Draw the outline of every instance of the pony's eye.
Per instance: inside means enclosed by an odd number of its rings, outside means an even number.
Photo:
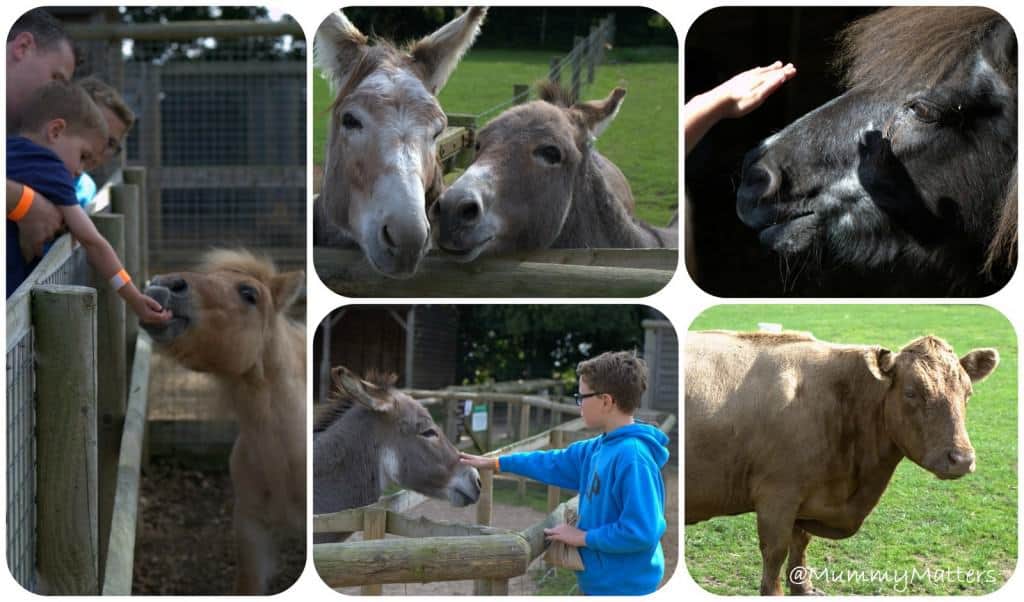
[[[561,152],[557,147],[550,145],[547,145],[540,147],[534,151],[534,155],[540,158],[548,164],[553,165],[560,163],[562,158]]]
[[[913,399],[916,397],[916,393],[914,389],[912,388],[907,388],[904,392],[904,396],[908,399]]]
[[[258,292],[254,287],[243,284],[238,286],[238,292],[243,301],[251,305],[256,305],[258,298]]]
[[[941,117],[941,111],[936,107],[923,101],[915,100],[907,104],[907,109],[912,112],[915,118],[924,123],[931,123],[938,122]]]
[[[362,129],[362,123],[354,116],[351,113],[345,112],[342,117],[342,124],[346,129],[351,130],[355,130]]]
[[[434,438],[438,436],[437,429],[431,428],[420,433],[420,437],[421,436],[428,438]]]

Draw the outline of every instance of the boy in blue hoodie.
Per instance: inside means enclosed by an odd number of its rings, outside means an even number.
[[[565,449],[511,454],[497,458],[461,454],[462,462],[476,467],[519,474],[551,485],[580,491],[579,518],[577,527],[564,524],[545,531],[547,539],[578,547],[585,569],[576,573],[580,590],[585,595],[642,595],[654,592],[660,584],[664,571],[664,558],[660,540],[666,526],[664,515],[665,492],[660,470],[669,457],[667,436],[652,426],[635,423],[633,416],[648,385],[646,364],[632,352],[608,352],[578,364],[579,390],[576,397],[586,427],[601,430],[603,435],[572,444]]]

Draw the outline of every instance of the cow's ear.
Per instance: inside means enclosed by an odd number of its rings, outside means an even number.
[[[999,363],[999,355],[997,350],[989,348],[973,350],[960,359],[960,364],[967,373],[972,382],[977,382],[982,380],[992,373]]]
[[[869,355],[867,359],[868,368],[872,375],[879,380],[888,380],[891,376],[895,363],[895,355],[890,350],[880,347],[869,350]]]
[[[394,409],[394,399],[385,389],[367,381],[359,378],[344,366],[335,366],[331,372],[332,380],[337,390],[336,395],[346,398],[376,412],[388,413]]]

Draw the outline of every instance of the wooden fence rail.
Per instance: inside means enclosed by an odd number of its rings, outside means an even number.
[[[473,579],[475,595],[504,595],[508,593],[508,579],[525,574],[530,564],[547,549],[543,530],[565,522],[566,511],[578,507],[578,496],[559,504],[560,489],[549,486],[549,513],[544,520],[518,532],[489,527],[490,511],[478,509],[478,525],[468,525],[404,516],[401,511],[423,500],[423,496],[405,491],[385,497],[374,505],[314,516],[314,534],[362,531],[368,523],[381,524],[372,535],[364,531],[364,542],[314,544],[314,563],[322,579],[331,587],[363,586],[363,593],[380,594],[380,584],[466,580]],[[485,454],[494,457],[514,452],[556,447],[585,435],[583,420],[578,418],[560,426]],[[665,433],[676,425],[676,415],[642,411],[639,417],[654,422]],[[481,501],[493,499],[491,471],[481,470]],[[401,539],[383,539],[386,533],[405,536]],[[440,392],[413,391],[434,394]]]

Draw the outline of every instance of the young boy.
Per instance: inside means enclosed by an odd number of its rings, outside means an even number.
[[[104,117],[87,92],[79,86],[65,81],[55,80],[39,88],[22,114],[17,135],[7,137],[7,175],[10,180],[21,183],[24,187],[19,204],[8,214],[7,297],[11,295],[34,267],[20,251],[16,222],[30,207],[36,189],[58,206],[71,233],[84,248],[89,262],[98,273],[107,278],[132,310],[145,322],[158,322],[170,319],[171,313],[163,309],[158,302],[142,294],[132,283],[111,246],[98,232],[76,200],[73,180],[106,146],[108,133]]]
[[[585,567],[576,574],[581,592],[587,595],[642,595],[655,592],[664,574],[664,559],[660,539],[665,529],[664,510],[665,492],[660,470],[669,457],[667,436],[654,427],[635,423],[633,416],[647,385],[646,364],[630,352],[608,352],[578,364],[579,392],[576,396],[585,424],[605,433],[597,437],[575,443],[562,450],[509,454],[498,459],[461,454],[462,462],[480,468],[488,468],[522,475],[548,484],[580,491],[578,526],[561,525],[544,531],[548,538],[578,547]]]

